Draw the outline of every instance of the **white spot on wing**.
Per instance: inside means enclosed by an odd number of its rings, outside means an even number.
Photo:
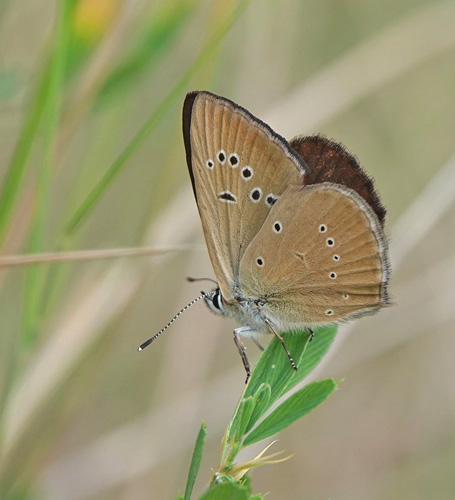
[[[282,225],[280,221],[275,221],[273,224],[273,231],[277,234],[279,234],[282,230]]]
[[[228,160],[230,165],[234,168],[238,167],[239,163],[239,156],[235,153],[231,153],[229,156]]]
[[[250,191],[249,196],[250,200],[255,203],[258,203],[262,197],[262,191],[259,187],[255,187]]]
[[[224,150],[219,150],[217,154],[217,158],[219,162],[219,163],[224,164],[226,160],[226,154]]]
[[[250,180],[253,176],[254,172],[252,168],[249,166],[244,166],[241,171],[241,175],[244,180]]]
[[[233,204],[237,203],[237,198],[234,194],[227,190],[226,190],[219,193],[218,194],[218,199],[222,202],[229,203],[233,203]]]
[[[275,203],[278,200],[278,196],[273,194],[274,193],[269,193],[265,198],[265,202],[268,207],[271,208]]]

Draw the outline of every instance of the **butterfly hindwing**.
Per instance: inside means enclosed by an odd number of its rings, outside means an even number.
[[[261,227],[274,204],[289,186],[302,184],[305,172],[304,162],[289,146],[285,140],[273,132],[270,127],[233,102],[206,92],[194,92],[187,95],[183,112],[183,129],[188,165],[210,258],[223,296],[226,300],[231,300],[237,292],[240,261],[246,249]]]
[[[340,143],[320,135],[302,136],[294,138],[290,141],[290,146],[301,155],[308,167],[308,172],[305,179],[306,185],[330,182],[343,185],[357,192],[370,206],[376,214],[380,222],[384,225],[386,210],[375,189],[373,180],[362,167],[356,157],[347,151],[345,147]]]
[[[266,309],[279,323],[281,318],[286,318],[287,324],[278,326],[286,329],[295,325],[315,325],[333,322],[373,312],[387,303],[388,262],[387,257],[387,245],[380,222],[372,209],[355,191],[333,183],[323,183],[306,187],[291,188],[285,192],[271,210],[263,226],[249,246],[241,262],[240,283],[245,295],[263,299]]]

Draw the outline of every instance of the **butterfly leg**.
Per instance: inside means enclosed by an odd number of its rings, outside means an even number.
[[[278,339],[282,345],[288,357],[290,363],[292,367],[296,372],[298,369],[293,359],[291,354],[288,349],[284,341],[284,340],[275,329],[272,324],[268,319],[265,319],[266,324],[267,324],[271,331]]]
[[[247,383],[250,377],[251,371],[251,370],[248,358],[246,352],[246,348],[238,334],[242,332],[242,328],[238,328],[233,331],[234,337],[234,341],[242,360],[246,373],[246,377],[245,384]]]

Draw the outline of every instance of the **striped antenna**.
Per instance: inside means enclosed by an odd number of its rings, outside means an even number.
[[[201,295],[194,299],[179,311],[162,329],[153,336],[140,345],[137,350],[140,352],[149,345],[157,338],[168,328],[169,328],[176,319],[185,311],[194,304],[206,296],[205,292],[201,292]]]

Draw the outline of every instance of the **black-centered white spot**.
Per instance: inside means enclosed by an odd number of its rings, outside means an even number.
[[[258,203],[260,200],[262,196],[262,191],[259,187],[255,187],[250,191],[249,196],[250,200],[256,203]]]
[[[333,315],[334,311],[330,309],[329,309],[325,311],[325,313],[328,317],[329,316]]]
[[[326,243],[327,246],[332,247],[335,245],[335,240],[332,238],[327,238]]]
[[[336,279],[337,275],[335,272],[331,272],[329,275],[330,279]]]
[[[222,164],[224,164],[226,160],[226,154],[224,150],[220,150],[219,152],[218,150],[217,157],[218,161]]]
[[[213,169],[214,165],[214,164],[213,160],[209,159],[208,159],[206,163],[206,165],[209,169]]]
[[[252,168],[249,166],[244,166],[241,171],[241,175],[244,180],[249,180],[252,178],[253,174],[254,173]]]
[[[263,267],[264,265],[264,261],[262,257],[258,257],[256,260],[256,264],[260,267]]]
[[[280,221],[275,221],[273,225],[273,231],[278,234],[279,233],[282,231],[282,225]]]
[[[227,190],[219,193],[218,194],[218,199],[223,202],[230,203],[237,203],[237,198],[234,194]]]
[[[350,297],[349,296],[346,292],[344,295],[343,293],[343,299],[346,300]]]
[[[321,224],[319,227],[319,232],[324,233],[327,231],[327,226],[325,224]]]
[[[266,205],[270,208],[273,206],[278,199],[278,196],[275,195],[271,193],[270,193],[266,195],[265,201]]]
[[[228,160],[230,165],[233,167],[237,167],[239,163],[239,156],[235,153],[231,153],[229,156]]]
[[[340,256],[338,254],[334,254],[333,256],[333,260],[335,261],[339,261],[340,260]]]

